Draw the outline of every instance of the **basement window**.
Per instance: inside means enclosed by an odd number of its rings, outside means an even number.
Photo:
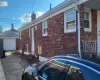
[[[91,10],[87,8],[85,8],[84,13],[84,31],[89,32],[93,31],[92,30],[92,23],[91,20],[92,22],[91,15]]]
[[[43,21],[45,22],[42,22],[42,36],[47,36],[47,21]]]
[[[64,13],[64,31],[65,33],[74,32],[76,31],[76,11],[75,10],[71,10]]]

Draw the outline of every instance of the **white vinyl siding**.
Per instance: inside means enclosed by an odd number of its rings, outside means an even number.
[[[47,36],[48,32],[47,33],[48,24],[47,26],[47,21],[43,21],[45,22],[42,22],[42,36]]]
[[[66,11],[64,14],[64,31],[65,33],[74,32],[76,31],[76,11],[74,10],[69,10],[71,11]]]

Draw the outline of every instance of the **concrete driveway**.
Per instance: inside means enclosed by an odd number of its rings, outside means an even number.
[[[6,80],[3,69],[1,61],[1,58],[0,60],[0,80]]]
[[[7,57],[2,59],[2,62],[5,74],[7,80],[21,80],[21,75],[24,68],[36,62],[34,61],[31,63],[30,63],[32,60],[31,61],[26,58],[21,56],[22,55],[17,55],[13,54]]]

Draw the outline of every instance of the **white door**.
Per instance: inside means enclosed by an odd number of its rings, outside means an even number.
[[[98,11],[97,14],[97,50],[98,54],[97,54],[99,58],[100,54],[100,11]]]
[[[7,39],[3,39],[3,46],[4,50],[16,50],[16,39],[12,39],[6,38]]]
[[[35,48],[34,39],[34,28],[32,28],[32,52],[33,56],[35,52]]]

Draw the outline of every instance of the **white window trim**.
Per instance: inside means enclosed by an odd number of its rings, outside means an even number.
[[[30,27],[29,29],[29,39],[30,37]]]
[[[46,21],[43,21],[42,24],[42,36],[47,36],[48,34],[48,32],[44,34],[43,31],[44,31],[43,24],[47,24],[46,25],[48,29],[47,19]]]
[[[89,13],[89,28],[84,28],[84,31],[87,32],[92,32],[92,18],[91,9],[90,9],[86,7],[85,6],[84,11]]]
[[[68,13],[73,12],[75,11],[76,13],[75,8],[73,8],[65,12],[64,13],[64,33],[76,32],[76,15],[75,18],[75,28],[69,29],[66,28],[66,14],[70,14]]]
[[[35,26],[35,30],[37,30],[37,26]]]

